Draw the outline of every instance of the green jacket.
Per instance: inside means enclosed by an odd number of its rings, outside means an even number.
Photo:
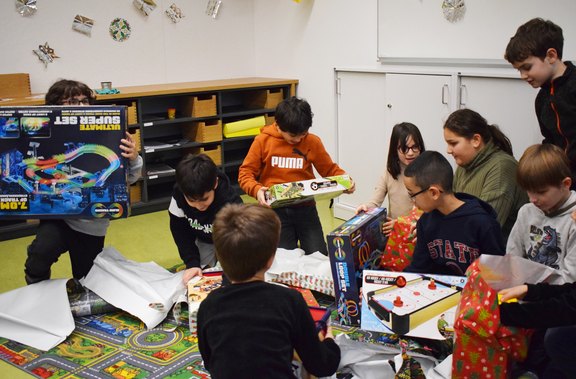
[[[519,187],[516,181],[516,170],[518,164],[514,157],[507,154],[490,141],[467,166],[456,168],[453,186],[454,192],[464,192],[475,196],[491,205],[498,215],[498,221],[502,227],[503,234],[506,240],[516,220],[517,214],[521,206],[529,201],[526,192]]]

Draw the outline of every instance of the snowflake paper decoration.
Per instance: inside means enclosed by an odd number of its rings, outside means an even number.
[[[444,16],[448,21],[452,22],[456,22],[460,20],[464,15],[466,10],[465,1],[463,0],[443,0],[442,7]]]
[[[55,58],[59,58],[55,53],[54,49],[49,46],[48,42],[44,42],[46,43],[43,45],[39,45],[38,49],[32,51],[36,54],[40,61],[44,63],[44,64],[46,68],[48,64],[53,62]]]
[[[168,17],[170,18],[173,23],[178,23],[184,16],[180,8],[179,8],[173,3],[165,12]]]
[[[36,11],[37,9],[36,0],[16,0],[15,3],[16,9],[18,13],[23,16],[29,16],[33,15]]]

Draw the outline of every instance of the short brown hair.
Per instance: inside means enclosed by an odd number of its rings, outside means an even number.
[[[565,178],[571,177],[571,172],[568,158],[562,149],[552,144],[537,144],[528,147],[522,156],[518,165],[516,178],[520,187],[527,191],[538,191],[550,186],[559,186]]]
[[[270,258],[274,256],[280,238],[280,220],[274,211],[270,209],[257,204],[228,204],[219,211],[215,218],[213,225],[213,239],[217,257],[225,273],[231,281],[236,282],[246,281],[252,277],[260,270],[265,267]]]
[[[556,50],[559,59],[562,59],[564,41],[562,28],[551,21],[540,18],[534,18],[522,25],[517,29],[516,33],[510,40],[506,48],[505,55],[505,59],[512,64],[523,61],[532,56],[539,57],[542,61],[546,56],[548,49],[553,48]]]
[[[45,96],[45,105],[61,105],[68,99],[74,98],[76,96],[86,96],[90,104],[93,105],[96,99],[93,91],[84,83],[72,80],[61,79],[53,84],[49,89]]]

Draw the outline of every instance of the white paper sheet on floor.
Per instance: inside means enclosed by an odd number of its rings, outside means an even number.
[[[182,282],[183,272],[173,274],[154,262],[137,262],[125,259],[115,248],[107,247],[96,257],[93,267],[85,278],[80,281],[82,285],[91,290],[109,303],[137,317],[144,322],[148,329],[153,328],[163,321],[172,307],[177,302],[186,301],[186,289]],[[161,309],[153,309],[149,304],[162,304]]]
[[[49,350],[63,341],[71,334],[75,327],[74,320],[71,312],[66,289],[66,283],[69,279],[45,280],[44,281],[0,294],[0,336],[44,351]]]

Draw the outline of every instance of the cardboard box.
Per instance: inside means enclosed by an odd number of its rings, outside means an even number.
[[[462,289],[466,281],[466,277],[409,273],[400,272],[365,270],[363,273],[361,323],[361,328],[365,330],[403,335],[407,334],[418,337],[437,339],[446,338],[448,330],[453,330],[455,308],[459,302]]]
[[[269,204],[272,208],[276,208],[296,204],[314,199],[319,200],[337,197],[352,186],[352,181],[348,175],[341,175],[322,178],[317,178],[309,180],[294,182],[278,184],[270,186],[266,194]]]
[[[209,142],[217,142],[222,140],[222,125],[221,120],[217,119],[213,119],[215,120],[210,120],[195,122],[190,125],[184,126],[183,133],[184,137],[191,141],[202,142],[204,143]]]
[[[222,164],[222,150],[221,145],[211,145],[207,146],[186,149],[186,154],[204,154],[211,158],[216,165],[219,166]]]
[[[334,283],[335,296],[338,307],[338,318],[340,323],[344,325],[360,325],[359,289],[362,283],[362,271],[366,268],[370,269],[379,267],[379,260],[386,243],[386,237],[381,233],[382,225],[386,220],[387,212],[385,208],[374,208],[353,217],[327,235],[328,250]]]
[[[271,109],[275,109],[280,102],[284,99],[284,92],[282,88],[278,88],[274,89],[264,89],[260,90],[252,91],[246,94],[244,98],[244,105],[249,108],[254,109],[262,108]]]
[[[212,275],[211,274],[200,277],[196,277],[189,281],[187,285],[188,295],[189,324],[190,332],[194,334],[197,332],[197,314],[201,303],[213,289],[219,288],[222,284],[222,278],[221,274]]]
[[[126,128],[126,106],[56,107],[38,106],[34,107],[0,107],[0,217],[21,218],[114,218],[127,217],[130,209],[129,194],[126,179],[127,161],[121,156],[120,141],[124,137]]]
[[[29,74],[25,73],[16,73],[12,74],[0,74],[0,98],[18,98],[27,97],[31,96],[31,90],[30,83]]]
[[[217,115],[217,102],[215,94],[205,94],[203,95],[196,95],[191,97],[188,101],[184,103],[183,108],[183,112],[185,116],[190,117],[198,118],[203,117],[211,117]]]

